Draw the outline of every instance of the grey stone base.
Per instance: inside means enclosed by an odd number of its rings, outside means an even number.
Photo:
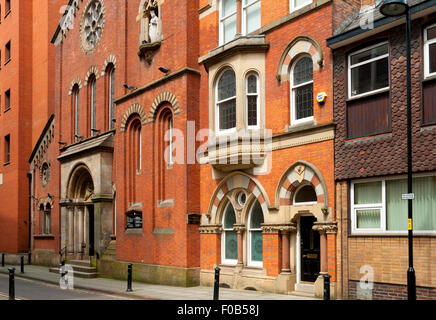
[[[12,265],[20,265],[21,263],[21,256],[24,256],[24,264],[27,265],[29,261],[28,258],[29,254],[27,253],[17,253],[15,254],[5,253],[4,258],[5,266]],[[0,264],[2,258],[0,252]]]
[[[60,261],[59,254],[56,252],[51,250],[37,249],[39,250],[35,250],[32,252],[31,261],[32,265],[37,265],[46,266],[50,267],[59,266]]]
[[[146,264],[136,263],[132,263],[132,277],[133,281],[174,286],[186,287],[199,286],[199,278],[200,268],[187,268],[167,266]],[[122,280],[127,280],[127,270],[129,262],[119,261],[112,258],[107,258],[103,256],[100,260],[97,261],[97,268],[99,276]]]
[[[220,273],[220,286],[236,289],[245,290],[252,290],[264,292],[283,294],[288,294],[294,291],[295,278],[295,274],[279,274],[277,277],[267,276],[266,271],[267,270],[255,268],[248,268],[240,266],[231,267],[227,266],[219,266],[221,270]],[[202,269],[200,273],[200,286],[214,286],[214,270],[208,270]]]

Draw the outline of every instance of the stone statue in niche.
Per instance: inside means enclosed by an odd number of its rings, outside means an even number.
[[[159,17],[159,13],[158,6],[159,5],[158,0],[146,0],[143,5],[142,10],[138,16],[136,21],[140,21],[141,25],[140,40],[140,44],[151,43],[161,40],[161,21]]]

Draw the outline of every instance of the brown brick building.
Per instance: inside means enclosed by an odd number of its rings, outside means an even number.
[[[202,66],[200,93],[201,128],[210,128],[209,139],[200,156],[201,166],[200,200],[202,216],[201,225],[200,284],[212,286],[215,266],[221,267],[221,280],[226,287],[285,293],[306,292],[322,297],[323,273],[331,274],[332,296],[336,295],[336,231],[333,146],[334,132],[333,113],[332,60],[325,40],[332,35],[337,23],[333,18],[336,9],[341,16],[353,9],[339,1],[300,1],[278,0],[246,1],[205,1],[200,1],[200,54],[199,62]]]
[[[337,124],[335,147],[336,205],[339,237],[337,244],[338,261],[337,270],[338,296],[344,299],[407,299],[408,240],[407,235],[407,201],[401,200],[401,195],[407,192],[406,79],[405,19],[384,18],[379,12],[379,7],[373,6],[367,11],[362,10],[348,25],[327,41],[333,50],[334,78],[334,119]],[[435,41],[436,1],[416,1],[409,1],[412,18],[412,101],[413,185],[415,196],[413,203],[414,225],[414,265],[416,276],[418,299],[436,298],[435,252],[436,168],[436,110],[435,70],[436,60]],[[370,289],[360,283],[365,277],[375,282]]]
[[[29,205],[32,201],[29,195],[29,184],[33,183],[27,174],[29,170],[28,160],[33,146],[36,142],[50,114],[54,112],[54,106],[53,85],[51,81],[54,75],[54,50],[48,42],[56,27],[56,22],[59,18],[59,8],[64,1],[59,0],[51,1],[35,1],[1,0],[0,5],[0,161],[0,252],[6,252],[6,262],[14,262],[19,261],[16,254],[29,253],[30,244],[29,233],[31,225]]]

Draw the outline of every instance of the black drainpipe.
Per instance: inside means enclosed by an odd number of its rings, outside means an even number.
[[[31,204],[32,196],[31,191],[32,175],[29,171],[27,174],[27,177],[29,181],[29,190],[28,188],[29,196],[29,205],[28,212],[29,210],[28,226],[29,230],[28,241],[28,263],[30,266],[31,262]]]

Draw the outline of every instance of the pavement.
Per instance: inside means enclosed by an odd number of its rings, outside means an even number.
[[[160,300],[212,300],[213,296],[213,288],[200,286],[194,287],[178,287],[141,283],[143,282],[133,282],[132,285],[133,292],[126,292],[127,285],[127,281],[116,280],[101,277],[92,279],[85,279],[74,277],[74,289],[87,290],[107,294],[117,295],[135,299]],[[301,295],[289,295],[269,293],[256,291],[240,290],[225,288],[219,288],[219,300],[319,300],[312,297]],[[47,267],[31,265],[25,265],[24,269],[25,273],[20,273],[20,266],[15,266],[15,278],[21,278],[34,280],[49,284],[59,285],[60,275],[55,273],[50,273]],[[8,266],[0,267],[0,274],[8,274]],[[5,297],[0,296],[2,301]]]

